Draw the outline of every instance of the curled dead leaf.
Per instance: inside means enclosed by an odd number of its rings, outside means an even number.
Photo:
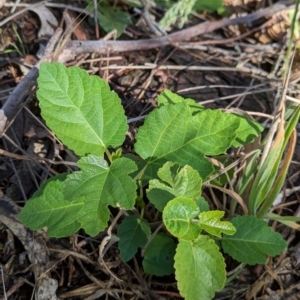
[[[54,29],[58,26],[58,22],[54,15],[52,13],[47,7],[43,6],[36,6],[38,7],[34,7],[30,8],[30,10],[37,14],[40,20],[41,24],[40,29],[38,33],[38,37],[45,36],[52,36],[54,32]]]

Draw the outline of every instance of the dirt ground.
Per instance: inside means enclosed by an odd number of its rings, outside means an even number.
[[[74,236],[62,239],[49,239],[44,231],[32,233],[18,222],[17,215],[24,203],[49,176],[49,172],[62,173],[71,169],[62,162],[72,160],[62,144],[59,149],[41,118],[34,87],[36,82],[34,77],[17,95],[20,101],[12,108],[11,125],[0,141],[0,283],[0,299],[32,299],[39,280],[39,289],[46,294],[34,295],[36,299],[181,299],[173,276],[157,277],[144,274],[138,257],[127,264],[121,262],[116,244],[112,245],[101,261],[98,248],[105,235],[101,233],[93,238],[86,236],[83,231]],[[76,65],[107,80],[112,88],[120,97],[129,120],[148,114],[156,105],[157,95],[166,88],[178,93],[186,98],[191,98],[208,108],[237,109],[246,111],[268,129],[271,123],[269,116],[274,114],[283,89],[284,60],[288,45],[291,22],[289,18],[290,5],[270,15],[268,10],[276,4],[265,1],[224,1],[234,18],[245,16],[251,17],[257,12],[267,9],[265,14],[251,23],[230,24],[192,37],[188,40],[154,48],[142,49],[137,46],[135,50],[116,52],[107,50],[102,53],[80,53],[73,59],[63,62],[68,66]],[[31,1],[21,1],[13,13],[10,2],[4,2],[0,14],[0,98],[2,106],[38,62],[49,39],[54,33],[55,27],[40,19],[54,17],[58,25],[62,22],[64,9],[68,6],[71,19],[78,17],[77,25],[71,24],[71,40],[87,41],[102,38],[107,34],[76,9],[84,6],[77,3],[43,6],[46,11],[40,14],[30,9]],[[231,300],[244,299],[285,300],[300,299],[300,248],[298,231],[273,222],[272,227],[282,234],[289,244],[288,249],[279,257],[269,258],[266,265],[246,267],[221,291],[214,298]],[[300,185],[299,171],[300,155],[300,143],[298,140],[293,160],[284,188],[295,188],[295,192],[285,196],[281,206],[273,209],[286,215],[299,216],[300,195],[296,188]],[[144,21],[142,15],[136,16],[136,11],[128,9],[140,21],[128,26],[118,40],[134,41],[155,38],[154,34]],[[298,47],[291,68],[291,75],[288,87],[288,95],[296,98],[299,94],[299,74],[300,54]],[[183,28],[189,28],[205,21],[210,22],[223,20],[216,14],[194,14]],[[130,122],[130,132],[123,147],[124,152],[130,153],[133,149],[134,136],[143,119]],[[227,257],[228,276],[232,276],[240,264]],[[48,160],[47,166],[27,158],[38,153]],[[170,33],[181,31],[175,24]],[[156,10],[152,7],[151,11],[154,15]],[[35,274],[40,274],[38,281]]]

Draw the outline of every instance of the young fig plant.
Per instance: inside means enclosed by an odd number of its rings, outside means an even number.
[[[47,228],[48,235],[54,237],[67,237],[82,229],[90,236],[96,236],[107,228],[111,213],[108,206],[126,211],[117,229],[111,230],[118,240],[121,260],[127,263],[141,250],[143,270],[150,275],[163,276],[175,273],[180,293],[186,300],[212,299],[216,291],[223,289],[226,279],[226,272],[224,258],[220,248],[238,261],[249,264],[264,263],[268,255],[273,256],[279,254],[286,246],[286,242],[263,221],[248,215],[234,217],[230,220],[222,220],[225,211],[210,210],[210,204],[201,196],[203,181],[216,171],[209,157],[223,154],[230,148],[239,147],[253,141],[262,131],[262,126],[244,117],[215,110],[206,109],[191,99],[185,99],[166,89],[158,98],[158,107],[150,113],[136,135],[135,154],[122,156],[121,147],[128,129],[127,120],[119,98],[109,87],[105,81],[96,76],[89,76],[87,72],[77,67],[68,68],[58,63],[42,63],[40,69],[37,95],[42,115],[47,125],[64,144],[79,156],[78,164],[79,170],[69,174],[59,174],[47,180],[25,205],[18,218],[32,230]]]

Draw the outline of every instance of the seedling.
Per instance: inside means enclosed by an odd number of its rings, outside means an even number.
[[[96,76],[89,76],[87,72],[76,67],[67,68],[59,63],[42,63],[40,70],[37,95],[43,117],[48,125],[62,142],[79,156],[78,167],[81,169],[70,174],[61,174],[46,181],[26,204],[19,216],[20,220],[33,231],[46,227],[49,237],[65,237],[76,233],[79,229],[83,229],[89,236],[95,236],[107,229],[110,213],[108,206],[120,208],[119,218],[126,210],[116,231],[111,223],[108,233],[119,241],[120,257],[125,263],[133,258],[141,247],[144,272],[161,277],[175,272],[180,293],[188,300],[213,298],[215,291],[223,289],[226,279],[226,274],[224,258],[220,248],[238,261],[248,264],[265,263],[267,255],[276,256],[287,246],[280,234],[273,231],[266,222],[253,215],[241,215],[228,220],[221,220],[224,216],[224,211],[210,210],[209,204],[202,196],[203,182],[217,171],[210,157],[215,157],[233,148],[252,142],[263,130],[261,125],[244,117],[215,110],[206,109],[191,99],[185,99],[167,90],[158,97],[158,107],[150,113],[136,135],[135,154],[130,158],[122,155],[121,147],[128,129],[127,120],[119,98],[109,87],[105,81]],[[155,230],[148,224],[162,222]],[[154,206],[156,213],[151,215],[149,208]],[[145,186],[147,189],[146,194],[142,194]]]

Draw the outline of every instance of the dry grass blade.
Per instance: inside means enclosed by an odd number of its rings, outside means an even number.
[[[205,184],[206,187],[214,188],[219,190],[223,192],[225,194],[229,195],[229,196],[240,204],[243,210],[243,213],[247,215],[249,212],[249,211],[246,204],[240,195],[239,195],[235,192],[231,190],[225,188],[210,184]]]

